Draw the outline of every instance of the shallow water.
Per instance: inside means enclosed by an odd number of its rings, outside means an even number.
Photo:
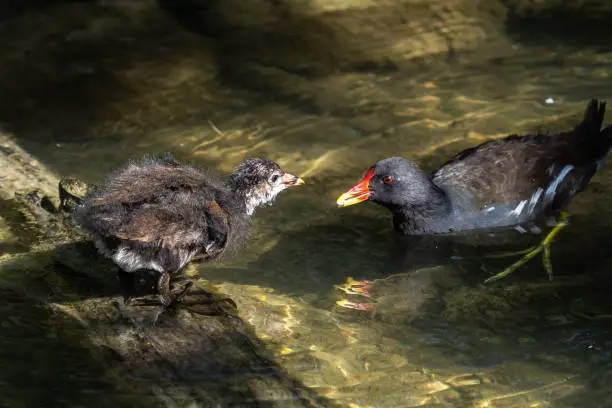
[[[507,262],[439,260],[439,266],[412,270],[390,263],[389,217],[382,209],[370,204],[335,209],[335,198],[358,179],[370,164],[389,155],[405,156],[430,169],[461,149],[493,137],[517,131],[572,127],[590,97],[610,98],[612,50],[569,43],[552,38],[529,41],[528,34],[493,39],[472,52],[429,58],[399,69],[331,73],[320,77],[301,77],[315,88],[333,90],[319,96],[273,93],[263,77],[239,77],[243,71],[218,72],[219,52],[214,40],[185,31],[166,16],[130,20],[94,2],[58,5],[46,13],[24,13],[2,25],[0,77],[0,119],[23,147],[61,175],[96,182],[131,157],[173,150],[179,158],[226,173],[245,156],[262,155],[278,161],[286,170],[304,177],[308,185],[284,193],[273,206],[257,212],[249,245],[241,255],[217,265],[196,266],[203,277],[237,302],[242,316],[273,349],[278,364],[320,395],[350,407],[597,407],[612,406],[609,388],[611,316],[608,240],[612,219],[608,190],[612,189],[612,173],[604,171],[594,179],[591,190],[576,199],[571,207],[571,223],[552,247],[555,278],[550,284],[538,258],[506,280],[484,287],[478,283],[503,267]],[[3,308],[19,310],[28,322],[25,327],[19,319],[3,322],[6,333],[2,367],[53,347],[59,352],[32,377],[28,363],[1,380],[0,389],[12,406],[23,400],[43,406],[107,406],[96,395],[115,395],[97,367],[75,351],[78,347],[66,330],[31,303],[27,309],[7,286]],[[375,312],[340,308],[336,302],[343,299],[358,300],[336,289],[349,278],[377,280],[371,292],[377,301]],[[28,246],[16,243],[14,231],[19,222],[5,217],[0,220],[0,247],[11,253],[25,252]],[[37,400],[19,396],[25,391],[42,396]],[[62,362],[69,374],[52,369]],[[32,293],[33,298],[43,302],[44,294]]]

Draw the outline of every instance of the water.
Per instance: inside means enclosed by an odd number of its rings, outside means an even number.
[[[606,275],[610,265],[607,244],[612,216],[607,193],[612,187],[612,173],[603,172],[594,179],[591,190],[574,200],[570,225],[552,247],[555,279],[550,284],[538,258],[506,280],[485,288],[477,284],[509,262],[441,262],[440,266],[399,276],[387,258],[390,245],[389,216],[381,208],[366,204],[340,210],[335,207],[335,197],[358,180],[367,167],[381,158],[399,154],[431,169],[453,153],[491,137],[523,130],[573,127],[590,97],[610,98],[612,52],[586,37],[589,46],[519,31],[485,42],[475,50],[425,58],[401,67],[313,72],[311,60],[299,74],[250,69],[255,60],[265,68],[265,55],[223,55],[232,46],[183,28],[154,4],[77,2],[52,6],[44,12],[20,14],[4,23],[0,40],[4,51],[0,68],[0,119],[23,147],[59,174],[95,182],[133,156],[173,150],[178,157],[225,173],[246,156],[261,155],[278,161],[288,171],[306,178],[308,185],[283,193],[274,206],[257,212],[250,242],[243,254],[221,264],[196,267],[214,288],[236,300],[242,316],[273,351],[277,365],[319,395],[350,407],[505,407],[550,406],[566,408],[610,406],[610,282]],[[34,273],[25,303],[21,288],[2,283],[4,318],[2,365],[16,367],[0,380],[5,406],[134,406],[139,397],[106,378],[105,369],[82,346],[81,327],[50,313],[43,306],[46,296]],[[371,291],[378,301],[375,312],[340,308],[335,301],[355,298],[336,289],[349,278],[377,280]],[[9,218],[10,205],[3,205],[0,248],[14,254],[28,251],[15,237],[21,221]],[[242,401],[243,406],[254,406],[265,397],[256,393]],[[214,391],[200,405],[214,406]]]

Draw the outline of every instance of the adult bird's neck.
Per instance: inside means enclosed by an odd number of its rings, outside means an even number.
[[[387,206],[393,214],[393,219],[394,229],[399,233],[403,235],[422,235],[430,233],[439,232],[440,227],[445,218],[451,213],[451,203],[450,199],[444,191],[433,184],[431,191],[427,194],[427,198],[418,202],[410,202],[401,206]]]

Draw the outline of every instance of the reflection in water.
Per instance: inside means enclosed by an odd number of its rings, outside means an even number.
[[[443,57],[426,57],[421,45],[383,45],[377,32],[370,48],[385,48],[394,59],[373,58],[332,38],[328,25],[312,16],[303,21],[282,13],[295,27],[280,37],[287,25],[248,30],[216,2],[207,3],[219,14],[202,22],[194,11],[192,25],[163,1],[120,7],[94,2],[70,2],[39,12],[22,13],[0,26],[2,47],[0,119],[27,149],[60,174],[98,183],[105,174],[136,155],[172,150],[181,158],[228,173],[245,156],[265,156],[305,177],[308,184],[271,207],[258,210],[251,239],[242,256],[222,264],[197,266],[205,287],[227,295],[237,302],[241,315],[273,351],[278,366],[319,395],[353,407],[466,406],[600,406],[609,400],[610,281],[605,275],[610,266],[607,245],[612,217],[607,193],[612,187],[612,176],[604,169],[587,192],[570,206],[571,225],[552,250],[556,279],[550,284],[537,262],[498,284],[482,287],[479,282],[504,266],[504,262],[481,259],[480,247],[470,259],[457,262],[411,245],[412,259],[394,253],[389,217],[371,205],[340,212],[335,207],[335,198],[376,160],[398,155],[434,169],[453,153],[487,139],[522,130],[559,130],[575,125],[588,98],[609,96],[611,52],[569,42],[495,38],[468,53],[478,40],[457,40]],[[13,400],[46,407],[55,394],[72,396],[74,406],[97,406],[95,395],[105,392],[104,369],[82,354],[78,342],[46,327],[57,319],[32,309],[37,302],[10,294],[25,280],[2,280],[6,312],[3,336],[14,352],[0,356],[3,366],[13,363],[15,355],[45,355],[47,347],[61,351],[35,374],[40,381],[59,376],[64,382],[34,384],[19,371],[1,380]],[[0,248],[24,254],[34,239],[11,214],[10,204],[2,205]],[[207,394],[222,398],[215,385],[229,385],[244,359],[221,354],[207,369],[219,371]],[[245,406],[268,400],[248,386],[234,388],[224,401]],[[373,281],[366,296],[339,290],[348,279]],[[321,38],[285,43],[304,26],[321,28]],[[366,310],[350,310],[336,306],[339,300],[374,304]],[[261,372],[245,369],[240,381],[267,382]],[[176,357],[190,367],[206,362],[196,354]],[[40,389],[41,400],[19,394],[20,389]],[[47,368],[65,363],[74,371],[74,376]],[[29,293],[36,299],[45,299],[44,285]],[[128,401],[142,390],[120,389]],[[409,59],[410,46],[423,54],[420,60]],[[445,41],[432,43],[433,51],[447,49]],[[225,356],[236,371],[222,371]],[[373,8],[359,11],[361,19],[378,11]],[[211,381],[203,371],[194,381]],[[75,394],[71,390],[84,388],[92,393]],[[19,313],[29,323],[10,318]],[[37,342],[45,333],[54,339]],[[424,30],[415,22],[410,30]]]

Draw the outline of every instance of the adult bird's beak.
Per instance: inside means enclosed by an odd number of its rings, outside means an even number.
[[[345,207],[362,202],[368,199],[371,193],[369,189],[369,183],[374,174],[374,170],[372,167],[366,174],[363,179],[340,196],[337,200],[337,205],[340,207]]]
[[[304,180],[298,177],[288,173],[285,173],[282,178],[283,183],[285,188],[287,188],[293,186],[305,184]]]

